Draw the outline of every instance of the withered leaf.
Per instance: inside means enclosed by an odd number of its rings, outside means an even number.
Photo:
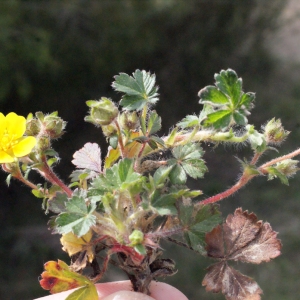
[[[262,291],[256,282],[251,278],[242,274],[233,268],[229,266],[225,261],[223,261],[209,267],[206,275],[203,280],[202,285],[206,287],[206,291],[210,291],[216,293],[222,292],[225,296],[227,300],[240,300],[244,299],[251,300],[260,300],[260,294],[262,294]]]
[[[227,265],[227,261],[231,260],[259,264],[263,262],[267,262],[280,255],[281,243],[277,238],[277,233],[273,231],[269,223],[264,223],[258,220],[255,214],[244,211],[240,208],[237,208],[233,215],[229,215],[224,223],[215,227],[211,232],[207,233],[205,237],[207,256],[220,260],[220,262],[208,268],[208,272],[204,279],[202,284],[205,285],[208,291],[217,292],[221,292],[225,295],[227,300],[235,299],[254,300],[259,300],[262,292],[257,283],[250,278],[240,273]]]

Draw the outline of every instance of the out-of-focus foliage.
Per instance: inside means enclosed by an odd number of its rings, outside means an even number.
[[[25,115],[29,112],[41,110],[47,112],[58,110],[63,119],[68,120],[65,138],[57,142],[62,160],[57,168],[66,176],[71,173],[71,155],[88,141],[98,141],[102,138],[87,124],[81,125],[86,112],[85,101],[103,95],[110,96],[112,76],[121,72],[131,73],[136,69],[146,69],[157,75],[162,100],[157,107],[164,121],[162,129],[168,128],[192,111],[200,111],[195,91],[211,82],[212,74],[221,69],[234,68],[247,84],[244,89],[257,91],[257,108],[265,108],[265,116],[256,116],[259,124],[273,116],[280,117],[288,130],[297,131],[296,125],[291,122],[293,109],[285,108],[286,98],[278,100],[278,89],[290,92],[283,82],[276,86],[271,81],[279,64],[270,57],[264,41],[277,27],[279,14],[287,1],[283,0],[250,1],[222,0],[201,1],[195,0],[182,1],[178,0],[112,0],[94,1],[84,0],[40,1],[11,0],[0,2],[0,109],[5,113],[12,111]],[[0,258],[0,299],[30,299],[43,294],[38,284],[37,277],[41,272],[43,262],[59,257],[63,259],[59,246],[51,247],[54,237],[47,233],[46,224],[47,217],[42,215],[39,205],[27,189],[14,186],[7,191],[2,175],[0,186],[0,225],[1,229]],[[262,288],[273,299],[297,299],[297,292],[288,294],[288,290],[296,291],[296,279],[300,277],[293,265],[285,255],[289,248],[296,247],[298,242],[293,242],[294,231],[287,231],[278,220],[282,217],[282,200],[287,207],[285,196],[290,198],[290,206],[286,210],[286,220],[300,209],[296,204],[297,190],[292,184],[288,192],[278,193],[277,184],[271,183],[275,189],[266,191],[255,183],[235,198],[226,200],[228,204],[227,213],[232,211],[231,202],[236,207],[242,204],[244,209],[267,212],[269,220],[277,231],[281,231],[285,251],[277,264],[271,264],[259,280]],[[190,299],[199,299],[201,291],[196,286],[204,276],[192,269],[173,277],[170,281],[186,293]],[[235,165],[232,174],[225,174],[222,170],[205,175],[214,177],[216,182],[203,191],[208,194],[224,189],[235,179],[239,171],[235,158],[224,163]],[[246,199],[253,199],[251,188],[254,192],[261,188],[257,201],[249,204]],[[286,281],[279,285],[280,273],[288,276],[293,285]],[[266,277],[273,265],[278,268],[271,279]],[[279,201],[268,205],[262,205],[276,195]],[[43,235],[46,243],[37,243],[35,236]],[[28,220],[23,213],[26,209],[32,211],[32,216]],[[282,70],[278,78],[288,81]],[[275,280],[272,290],[268,290],[271,280]],[[212,298],[210,294],[201,296],[203,300]],[[11,289],[11,283],[18,278],[15,288]],[[285,120],[294,128],[286,126]],[[295,88],[292,97],[297,97]],[[205,158],[209,161],[209,150]],[[25,223],[32,227],[23,228]],[[185,283],[183,278],[191,278]],[[296,255],[293,260],[300,260]],[[223,159],[221,152],[219,158]]]

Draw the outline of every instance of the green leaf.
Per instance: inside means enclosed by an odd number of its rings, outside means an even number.
[[[195,250],[201,253],[205,253],[205,234],[213,229],[217,225],[222,221],[221,217],[216,205],[205,205],[196,211],[193,206],[186,206],[182,204],[179,207],[179,218],[182,225],[185,229],[184,236],[189,246]]]
[[[247,123],[247,119],[242,113],[238,112],[234,112],[233,115],[234,121],[235,119],[236,124],[241,125],[246,125]]]
[[[199,126],[199,118],[197,116],[193,115],[188,115],[178,123],[177,122],[177,126],[183,128],[183,129],[197,126],[198,124]]]
[[[229,100],[224,93],[217,89],[216,87],[212,86],[208,86],[200,90],[199,94],[198,94],[201,99],[201,103],[206,103],[207,101],[211,104],[216,105],[221,105],[228,104]]]
[[[251,109],[253,107],[253,103],[255,99],[255,93],[249,92],[248,93],[244,93],[241,98],[240,103],[241,107],[243,104],[247,109]]]
[[[187,179],[186,173],[185,171],[180,165],[176,164],[171,171],[169,176],[172,184],[185,184]]]
[[[54,198],[48,200],[48,210],[52,211],[53,212],[58,214],[66,211],[66,204],[68,200],[67,195],[64,193],[57,192]]]
[[[161,184],[165,182],[168,177],[170,172],[171,172],[172,168],[173,167],[161,166],[163,167],[159,167],[155,172],[153,176],[153,180],[156,187]]]
[[[161,129],[161,119],[155,111],[152,111],[148,120],[148,134],[149,136],[155,133]]]
[[[219,129],[228,127],[228,126],[230,123],[232,115],[232,112],[229,110],[219,110],[217,111],[212,113],[208,115],[207,114],[207,118],[204,122],[204,125],[207,126],[214,126],[214,127]]]
[[[65,300],[87,300],[85,299],[92,300],[98,300],[99,298],[97,291],[97,290],[94,284],[89,284],[85,286],[78,289],[69,295]]]
[[[186,177],[185,173],[191,177],[196,179],[203,176],[207,169],[204,162],[201,158],[204,153],[199,143],[188,143],[188,144],[175,147],[172,151],[172,155],[176,158],[168,160],[169,165],[174,166],[170,174],[170,179],[173,184],[184,184],[186,180]]]
[[[240,97],[242,90],[242,79],[237,76],[236,72],[231,69],[227,69],[229,70],[222,70],[219,74],[215,74],[216,85],[219,89],[222,92],[230,97],[233,105],[235,106],[239,103]]]
[[[145,71],[136,70],[133,74],[133,76],[128,76],[130,75],[124,73],[120,73],[120,75],[115,76],[115,80],[112,85],[115,90],[121,92],[125,93],[121,100],[120,105],[126,110],[141,110],[147,105],[151,104],[155,104],[158,100],[158,95],[157,91],[158,89],[155,85],[155,75]]]
[[[110,146],[114,149],[116,149],[118,145],[118,136],[119,135],[115,134],[113,135],[109,138],[109,142]]]
[[[141,244],[137,244],[139,245],[134,246],[134,250],[138,253],[142,255],[146,255],[147,253],[145,246]]]
[[[75,195],[66,203],[66,212],[61,213],[56,219],[55,222],[57,226],[56,228],[58,232],[62,234],[67,233],[72,231],[76,235],[79,237],[87,233],[91,226],[96,225],[96,217],[92,214],[96,208],[96,205],[94,204],[87,205],[84,198],[79,196]]]
[[[171,132],[165,142],[165,144],[169,146],[173,146],[175,142],[176,135],[178,131],[178,127],[175,127]]]
[[[268,174],[268,180],[271,180],[275,178],[279,178],[282,184],[289,185],[288,179],[287,176],[282,173],[275,167],[269,167],[267,168]]]

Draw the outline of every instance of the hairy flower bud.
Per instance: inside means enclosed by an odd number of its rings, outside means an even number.
[[[142,243],[144,239],[144,233],[139,230],[134,230],[129,237],[130,243],[131,241],[131,246],[135,246]]]
[[[61,119],[61,118],[54,114],[50,114],[50,115],[45,116],[44,121],[44,129],[48,136],[53,139],[58,138],[65,132],[63,131],[66,125],[66,122]]]
[[[295,175],[296,173],[299,169],[297,165],[299,161],[298,160],[286,159],[276,164],[275,168],[280,172],[286,176],[289,177]]]
[[[35,118],[32,118],[26,122],[26,129],[25,134],[31,136],[36,136],[40,133],[41,127],[40,121]]]
[[[277,144],[282,142],[287,137],[290,132],[285,130],[284,129],[281,123],[281,121],[282,120],[273,118],[273,119],[269,121],[266,125],[264,129],[264,133],[266,140],[268,144]]]
[[[95,101],[91,100],[86,102],[87,105],[91,108],[89,116],[85,117],[85,120],[94,124],[103,126],[111,124],[113,120],[117,117],[119,111],[115,104],[109,99],[104,97],[102,97],[99,101]]]
[[[136,112],[135,111],[133,112],[125,112],[121,114],[120,119],[120,123],[122,127],[123,128],[128,130],[132,130],[136,129],[139,125],[139,119]]]

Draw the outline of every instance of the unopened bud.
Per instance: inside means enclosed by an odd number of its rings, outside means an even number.
[[[53,139],[58,138],[64,133],[64,129],[66,125],[66,122],[64,121],[59,117],[54,114],[50,114],[50,115],[45,116],[44,121],[44,130],[47,135],[51,138]]]
[[[131,246],[135,246],[142,243],[144,239],[144,233],[139,230],[134,230],[129,237],[130,243],[131,241]]]
[[[296,173],[299,169],[297,165],[299,161],[290,159],[286,159],[276,164],[275,168],[280,172],[286,176],[289,177],[295,175]]]
[[[109,137],[113,135],[117,132],[117,129],[115,125],[113,124],[109,124],[111,125],[101,126],[103,133],[106,137]]]
[[[132,130],[136,129],[139,125],[139,119],[136,112],[123,112],[120,117],[120,123],[122,127],[123,128],[128,130]]]
[[[281,123],[281,121],[282,120],[273,118],[273,119],[269,121],[266,125],[264,129],[264,133],[266,140],[268,144],[277,144],[282,142],[287,137],[290,132],[285,130],[284,129]]]
[[[98,101],[95,101],[91,100],[86,102],[87,105],[91,108],[90,113],[90,115],[85,118],[85,120],[94,124],[103,126],[111,124],[112,122],[117,116],[119,112],[117,107],[116,106],[110,99],[103,97]]]
[[[36,136],[40,133],[41,127],[41,125],[38,119],[34,118],[33,118],[26,122],[26,130],[25,134],[29,136]]]

